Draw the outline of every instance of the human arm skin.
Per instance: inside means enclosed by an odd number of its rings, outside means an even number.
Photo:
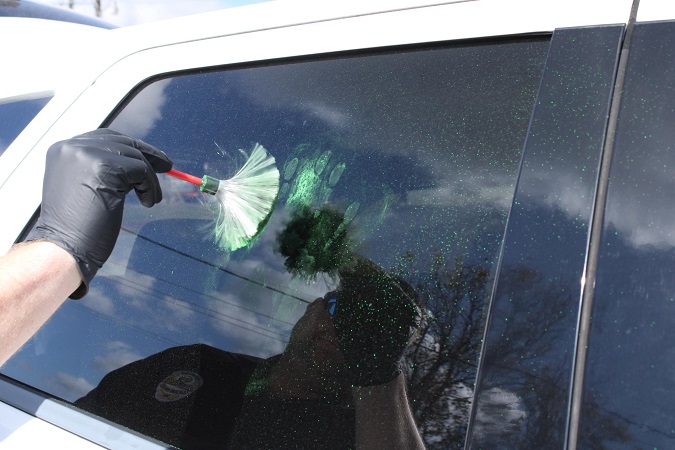
[[[69,253],[53,243],[44,241],[35,241],[14,246],[8,253],[0,257],[0,331],[0,365],[4,364],[49,318],[78,286],[82,281],[74,259]]]
[[[352,387],[352,394],[354,399],[356,415],[356,449],[361,450],[380,449],[384,448],[394,450],[424,449],[425,447],[414,420],[407,396],[404,375],[400,373],[395,379],[387,384],[364,387]]]

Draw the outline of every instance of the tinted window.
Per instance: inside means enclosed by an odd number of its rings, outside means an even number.
[[[30,122],[41,110],[49,101],[52,97],[44,97],[46,98],[28,99],[15,101],[4,103],[0,103],[0,156],[9,146]]]
[[[571,380],[573,368],[580,300],[597,179],[623,27],[605,26],[557,30],[553,36],[529,131],[513,206],[510,213],[484,347],[482,353],[470,443],[471,449],[514,449],[563,448],[565,444]],[[605,413],[595,412],[592,423],[605,423],[612,419]]]
[[[600,247],[582,411],[580,442],[582,448],[672,448],[674,441],[672,421],[674,394],[672,387],[675,364],[673,345],[675,338],[675,239],[672,232],[675,221],[675,208],[672,201],[675,184],[672,170],[675,161],[675,22],[635,26],[622,99],[609,184],[604,227]],[[609,418],[600,426],[591,419],[601,411]]]
[[[426,311],[418,338],[408,349],[404,367],[416,421],[429,448],[446,448],[463,443],[494,268],[512,198],[527,127],[548,46],[547,38],[507,42],[421,49],[184,74],[158,80],[143,87],[110,123],[110,127],[146,140],[172,155],[177,170],[224,179],[232,176],[256,142],[265,146],[275,158],[282,178],[275,211],[258,239],[244,249],[226,253],[213,243],[214,200],[187,183],[160,175],[165,201],[148,211],[130,195],[122,232],[113,255],[95,279],[85,300],[68,302],[36,337],[3,368],[5,373],[130,428],[185,448],[200,445],[195,439],[222,443],[237,423],[237,442],[247,439],[296,442],[305,448],[352,446],[354,441],[354,411],[342,355],[338,352],[331,324],[321,351],[302,338],[314,300],[339,287],[338,313],[351,314],[363,305],[353,300],[359,295],[371,300],[370,332],[359,336],[365,344],[377,339],[389,349],[407,328],[371,325],[406,310],[409,301],[419,302]]]

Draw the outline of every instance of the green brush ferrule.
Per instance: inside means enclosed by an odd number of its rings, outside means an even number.
[[[200,186],[200,191],[208,193],[212,195],[216,194],[219,188],[220,180],[210,176],[204,175],[202,179],[202,182]]]

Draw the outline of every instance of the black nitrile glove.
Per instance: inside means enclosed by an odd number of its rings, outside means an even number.
[[[108,129],[99,129],[52,145],[48,150],[44,180],[41,214],[36,227],[29,236],[28,240],[43,239],[54,243],[69,252],[75,259],[83,281],[81,285],[70,297],[77,300],[85,295],[90,281],[110,255],[118,237],[122,221],[124,201],[127,193],[134,189],[143,206],[150,207],[162,200],[162,193],[156,172],[166,172],[172,168],[172,162],[162,151],[141,141]]]
[[[421,311],[416,302],[416,294],[406,282],[385,272],[374,264],[361,259],[351,270],[340,270],[340,288],[336,294],[335,310],[333,318],[340,349],[345,359],[349,381],[354,386],[369,386],[389,383],[401,373],[400,360],[421,320]]]

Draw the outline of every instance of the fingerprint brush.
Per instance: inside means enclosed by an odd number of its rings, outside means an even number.
[[[221,248],[233,250],[246,246],[263,230],[273,210],[279,191],[279,172],[276,166],[274,157],[270,155],[262,145],[256,144],[251,154],[237,173],[230,179],[222,180],[206,175],[201,178],[173,169],[166,174],[199,186],[201,191],[213,195],[217,198],[219,207],[219,215],[216,221],[215,233],[216,241]]]

